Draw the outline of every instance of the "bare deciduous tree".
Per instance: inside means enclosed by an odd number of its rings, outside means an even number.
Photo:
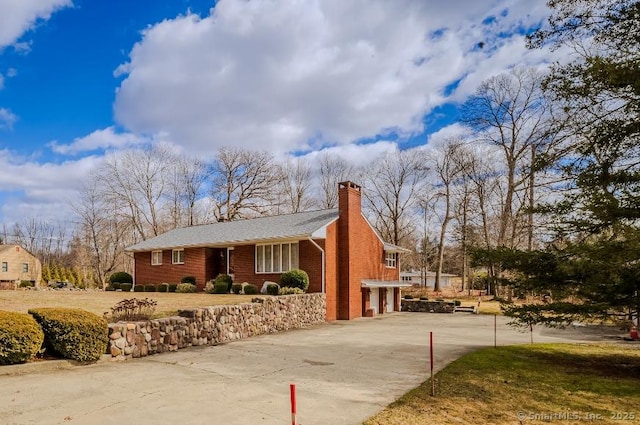
[[[365,208],[370,211],[374,219],[373,224],[384,240],[400,245],[406,237],[413,233],[413,213],[416,206],[417,194],[425,188],[427,171],[426,158],[423,150],[415,149],[410,151],[398,151],[388,154],[375,163],[363,176],[364,188]]]
[[[173,153],[169,149],[156,147],[132,150],[110,155],[105,158],[104,164],[97,178],[102,180],[105,184],[101,189],[105,198],[117,206],[119,211],[133,226],[142,240],[158,235],[165,230],[161,218],[161,200],[167,195],[170,167],[174,159]]]
[[[520,214],[527,213],[532,214],[530,207],[533,199],[534,176],[535,170],[533,166],[540,151],[552,143],[550,103],[546,100],[541,88],[542,75],[535,70],[526,68],[516,68],[510,72],[493,77],[482,83],[474,95],[465,105],[466,120],[477,133],[478,140],[496,147],[500,151],[503,160],[501,173],[504,179],[500,187],[502,191],[501,206],[498,218],[499,223],[496,245],[513,247],[517,244],[519,233],[525,231],[524,226],[533,227],[533,218],[518,221]],[[525,202],[526,197],[522,193],[529,188],[529,203]]]
[[[115,270],[117,266],[122,264],[125,247],[132,241],[126,237],[131,234],[131,228],[129,224],[114,214],[113,207],[108,200],[104,198],[102,189],[98,186],[100,182],[93,179],[89,184],[83,188],[80,194],[79,201],[74,207],[82,222],[79,234],[79,239],[90,251],[88,257],[93,277],[98,285],[103,289],[106,287],[108,276]]]
[[[324,152],[319,155],[319,163],[320,207],[326,209],[337,208],[338,204],[338,193],[337,191],[338,183],[352,179],[355,172],[355,168],[345,160],[336,155]]]
[[[307,160],[299,158],[287,158],[281,166],[282,178],[280,186],[280,192],[282,199],[281,205],[284,213],[295,213],[309,210],[313,205],[313,199],[311,198],[312,176],[311,168]]]
[[[263,214],[272,206],[276,195],[276,189],[281,179],[279,170],[272,155],[264,151],[251,151],[238,148],[221,148],[214,161],[211,172],[211,194],[215,208],[214,215],[218,221],[233,220],[247,217],[252,214]]]

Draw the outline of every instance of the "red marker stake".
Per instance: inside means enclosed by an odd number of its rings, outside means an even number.
[[[431,396],[435,396],[435,391],[434,370],[434,366],[433,345],[433,333],[431,330],[430,335],[430,359],[431,381]]]
[[[296,404],[296,388],[295,384],[290,384],[290,391],[291,413],[291,423],[292,425],[296,425],[296,415],[297,411]]]

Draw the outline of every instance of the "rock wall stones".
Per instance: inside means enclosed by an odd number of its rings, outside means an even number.
[[[326,314],[326,299],[324,294],[315,293],[311,294],[253,298],[251,303],[232,305],[221,305],[180,311],[178,316],[129,323],[121,322],[109,324],[109,352],[114,360],[123,360],[176,350],[191,346],[210,345],[246,338],[257,335],[299,328],[325,322]]]
[[[411,300],[401,299],[401,311],[406,312],[418,312],[441,313],[454,313],[455,304],[451,302],[438,301],[416,300]]]

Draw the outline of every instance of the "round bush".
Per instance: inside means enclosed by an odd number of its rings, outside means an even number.
[[[168,292],[169,290],[169,284],[167,283],[161,283],[157,288],[157,292]]]
[[[240,294],[242,291],[242,284],[232,284],[231,291],[235,294]]]
[[[181,279],[181,283],[189,283],[195,285],[196,285],[196,278],[193,276],[185,276]]]
[[[108,340],[108,326],[106,320],[92,313],[80,309],[62,308],[41,308],[28,310],[44,331],[45,341],[45,346],[65,358],[81,361],[94,361],[99,359],[106,351]]]
[[[156,292],[156,286],[152,284],[148,285],[145,285],[144,288],[144,292]]]
[[[177,284],[169,284],[168,287],[168,292],[173,293],[175,293],[177,288]]]
[[[34,356],[40,349],[44,340],[44,334],[37,322],[29,315],[22,313],[0,311],[0,365],[6,365],[25,362]]]
[[[145,288],[145,286],[143,285],[137,285],[133,287],[134,292],[144,292]]]
[[[223,281],[214,281],[213,286],[212,293],[215,294],[228,294],[229,292],[229,287],[227,282]]]
[[[268,284],[266,288],[266,291],[268,295],[278,295],[279,293],[279,286],[275,284]]]
[[[280,283],[281,287],[298,288],[305,292],[307,291],[309,284],[309,279],[308,275],[305,271],[296,269],[283,273],[281,276]]]
[[[192,284],[188,283],[181,283],[177,285],[175,292],[178,293],[195,293],[196,291],[196,286]]]
[[[246,286],[245,284],[243,289],[245,294],[248,295],[254,295],[259,294],[259,290],[257,286],[252,284],[247,284]]]
[[[121,291],[126,292],[130,292],[131,290],[133,285],[130,283],[121,283],[120,286]]]
[[[117,282],[113,282],[108,285],[114,289],[112,290],[116,290],[121,289],[121,283]]]
[[[229,293],[231,289],[233,282],[233,280],[231,276],[226,274],[220,274],[214,279],[214,283],[219,282],[225,282],[227,285],[227,289],[226,293]]]
[[[133,278],[130,273],[124,272],[115,272],[109,276],[109,282],[113,284],[113,283],[117,282],[118,283],[133,283]]]

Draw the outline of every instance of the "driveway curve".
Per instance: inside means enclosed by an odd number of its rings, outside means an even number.
[[[470,350],[494,345],[494,316],[459,314],[394,313],[378,317],[329,323],[306,329],[261,336],[217,346],[192,348],[119,363],[108,362],[62,370],[37,370],[14,376],[0,376],[0,423],[12,425],[33,424],[131,424],[144,425],[175,424],[240,425],[251,424],[278,425],[291,424],[289,401],[289,383],[296,383],[298,425],[357,425],[429,377],[429,332],[433,330],[435,366],[437,370]],[[497,317],[497,345],[528,344],[530,336],[507,327],[505,318]],[[561,332],[542,332],[535,330],[533,342],[556,342],[598,339],[602,336]]]

